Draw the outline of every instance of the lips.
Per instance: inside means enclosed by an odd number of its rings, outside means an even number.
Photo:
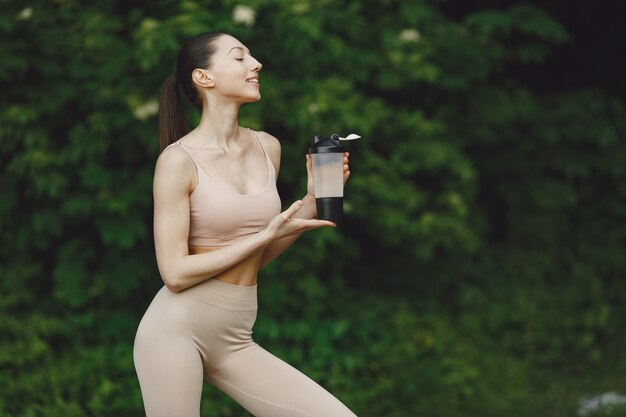
[[[246,82],[249,83],[256,85],[260,85],[257,77],[252,77],[248,79],[247,78]]]

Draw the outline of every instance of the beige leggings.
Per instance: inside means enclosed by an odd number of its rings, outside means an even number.
[[[252,414],[259,417],[357,417],[347,407],[307,376],[271,354],[252,340],[252,331],[257,311],[257,286],[241,286],[214,279],[210,279],[179,293],[172,293],[164,286],[157,294],[142,319],[136,335],[134,347],[134,359],[147,417],[199,417],[203,379],[207,381],[231,397]]]

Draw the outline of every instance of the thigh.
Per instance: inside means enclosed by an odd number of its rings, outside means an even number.
[[[179,337],[169,339],[163,336],[148,337],[144,334],[138,334],[134,345],[134,362],[139,381],[145,409],[147,417],[199,417],[203,378],[203,368],[201,358],[192,341]]]
[[[322,387],[304,374],[259,346],[253,345],[234,354],[221,366],[219,370],[206,377],[208,381],[230,396],[251,413],[257,417],[357,417],[347,407]]]

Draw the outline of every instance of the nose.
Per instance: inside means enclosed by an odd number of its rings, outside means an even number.
[[[253,59],[252,70],[257,72],[261,70],[263,66],[259,61],[254,58],[251,59]]]

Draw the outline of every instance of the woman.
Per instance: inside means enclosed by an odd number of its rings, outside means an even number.
[[[251,337],[257,309],[257,271],[282,252],[304,231],[335,224],[328,221],[317,220],[310,159],[307,155],[308,194],[282,213],[275,182],[280,162],[280,144],[273,136],[238,126],[238,112],[241,104],[260,100],[259,70],[263,67],[236,38],[222,33],[205,33],[190,39],[179,52],[176,73],[165,81],[162,89],[160,114],[161,152],[156,164],[154,180],[154,235],[158,267],[165,285],[155,297],[140,323],[135,340],[134,359],[147,415],[174,417],[199,416],[203,379],[216,386],[258,417],[288,417],[307,416],[346,417],[355,415],[338,400],[306,376],[257,345]],[[203,112],[199,125],[189,133],[184,122],[181,93]],[[349,177],[347,152],[344,158],[344,182]]]

